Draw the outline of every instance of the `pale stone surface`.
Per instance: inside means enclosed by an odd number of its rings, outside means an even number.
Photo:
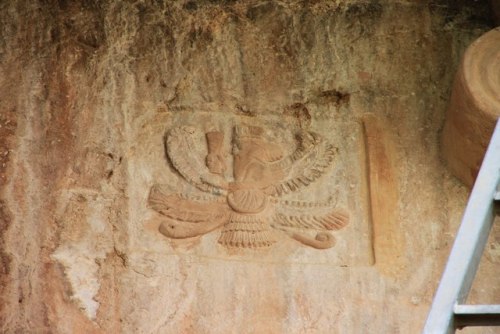
[[[401,1],[351,1],[281,2],[277,1],[123,2],[10,1],[0,3],[0,187],[0,327],[4,333],[418,333],[422,326],[467,198],[467,189],[445,169],[440,159],[439,136],[457,64],[466,46],[491,27],[484,3]],[[319,202],[332,197],[336,205],[349,211],[349,223],[333,234],[337,242],[331,249],[313,249],[285,236],[272,246],[258,250],[233,251],[217,243],[220,229],[193,239],[170,240],[157,230],[162,216],[147,203],[153,185],[162,184],[173,193],[200,194],[173,167],[165,149],[165,133],[178,126],[189,125],[201,129],[196,157],[209,153],[204,133],[221,129],[226,139],[220,149],[230,158],[230,128],[245,122],[264,127],[289,153],[294,147],[293,132],[309,121],[292,112],[299,102],[311,116],[309,128],[339,149],[336,158],[319,179],[291,199]],[[471,301],[500,298],[498,284],[498,229],[491,237]],[[233,163],[227,163],[226,177],[231,179]]]

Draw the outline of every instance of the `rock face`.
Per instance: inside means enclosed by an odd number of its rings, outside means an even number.
[[[444,1],[349,1],[145,1],[137,2],[93,1],[7,1],[0,3],[0,329],[1,333],[416,333],[420,332],[467,198],[467,189],[447,171],[441,161],[439,139],[453,79],[462,53],[473,40],[491,28],[488,3]],[[498,298],[499,231],[494,229],[471,299],[485,304]]]

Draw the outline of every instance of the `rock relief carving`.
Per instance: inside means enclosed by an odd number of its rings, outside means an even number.
[[[188,182],[206,194],[206,196],[190,196],[183,194],[170,194],[160,185],[153,185],[148,200],[149,206],[164,217],[158,230],[165,236],[176,239],[189,238],[202,235],[221,227],[221,234],[217,242],[226,247],[253,248],[267,247],[277,242],[277,233],[284,233],[302,244],[319,249],[332,248],[336,242],[331,232],[345,227],[349,221],[347,211],[334,208],[330,202],[323,203],[298,201],[286,199],[288,195],[295,192],[301,192],[320,177],[332,164],[337,150],[317,133],[300,130],[295,136],[295,150],[287,156],[282,146],[266,138],[263,127],[243,125],[234,127],[231,134],[232,160],[228,154],[224,154],[224,133],[219,131],[203,132],[194,127],[182,126],[173,129],[167,134],[165,142],[167,155],[175,170]],[[232,161],[232,178],[225,175],[228,164]],[[305,231],[316,231],[316,237],[310,237]],[[201,138],[206,140],[206,151],[200,148],[203,144]],[[203,152],[208,152],[203,158]]]

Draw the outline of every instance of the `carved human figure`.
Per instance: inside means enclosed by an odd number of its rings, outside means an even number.
[[[266,201],[266,195],[263,190],[271,185],[283,177],[283,171],[272,164],[283,157],[283,149],[279,145],[265,141],[262,137],[263,129],[258,127],[247,127],[235,126],[233,134],[233,166],[234,182],[229,184],[228,204],[237,212],[246,213],[257,213],[263,211]]]
[[[150,207],[166,217],[160,228],[161,233],[170,238],[187,238],[204,234],[222,226],[219,243],[227,247],[237,247],[250,248],[269,246],[277,241],[276,232],[281,231],[305,245],[320,249],[328,248],[334,246],[334,237],[327,232],[343,228],[348,222],[348,216],[344,211],[333,209],[330,204],[310,203],[281,199],[291,192],[300,191],[321,176],[332,163],[336,150],[316,133],[301,131],[296,136],[296,149],[291,155],[285,156],[283,148],[278,144],[267,139],[263,128],[254,126],[238,125],[233,128],[232,139],[233,171],[234,181],[224,180],[225,160],[222,153],[223,133],[214,131],[207,133],[208,154],[205,160],[208,173],[203,172],[204,164],[200,163],[195,150],[190,150],[195,144],[194,137],[198,135],[195,128],[183,127],[173,129],[167,138],[167,153],[174,167],[182,177],[199,189],[210,194],[208,198],[191,198],[185,195],[168,195],[159,185],[152,188],[149,199]],[[316,237],[309,237],[303,230],[318,230]]]

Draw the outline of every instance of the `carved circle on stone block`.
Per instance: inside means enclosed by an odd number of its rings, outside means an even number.
[[[500,115],[500,28],[496,28],[480,37],[470,45],[465,54],[456,76],[443,132],[443,155],[452,173],[467,185],[472,186],[477,175],[497,119]]]
[[[499,107],[500,101],[500,27],[485,34],[475,41],[468,49],[464,57],[462,66],[464,73],[464,78],[466,86],[470,89],[470,93],[480,109],[485,113],[487,117],[498,117],[500,113]]]

